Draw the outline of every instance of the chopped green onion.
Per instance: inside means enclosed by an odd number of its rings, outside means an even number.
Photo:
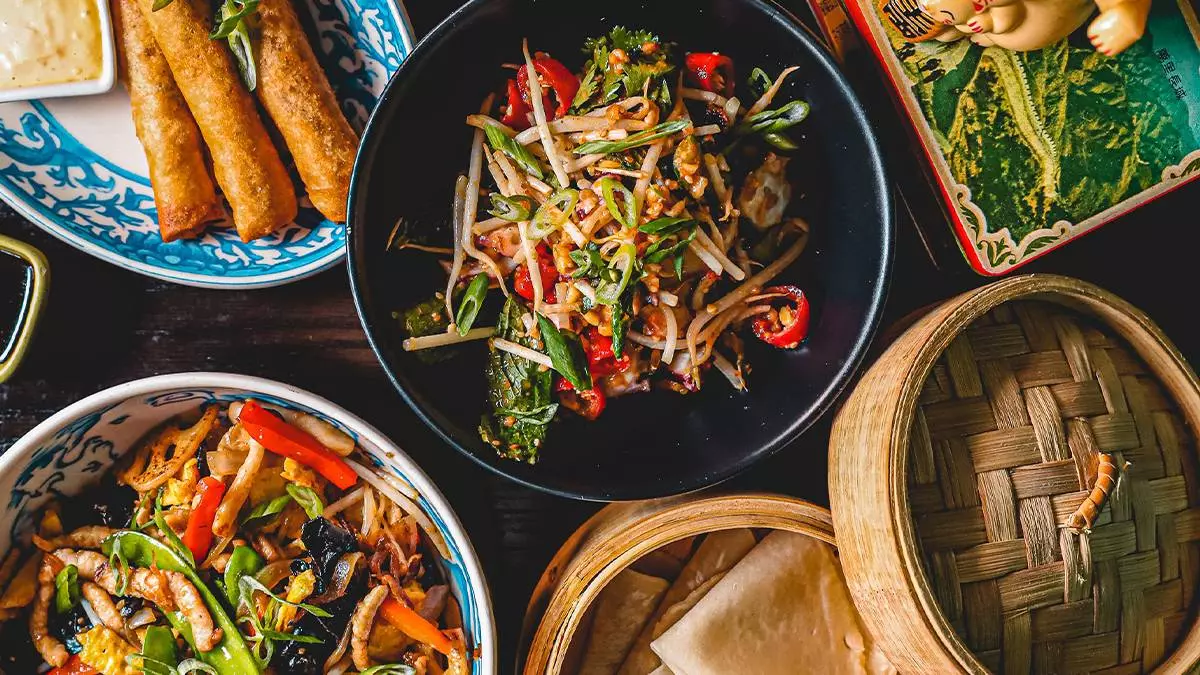
[[[762,111],[748,117],[737,125],[736,132],[742,134],[762,132],[763,133],[780,133],[801,122],[809,115],[810,107],[807,102],[800,100],[794,100],[776,109]]]
[[[578,155],[595,154],[608,154],[619,152],[650,143],[683,130],[692,124],[689,119],[682,119],[665,122],[617,141],[598,140],[585,143],[575,148],[574,153]]]
[[[596,302],[608,305],[615,305],[630,282],[636,259],[636,247],[632,244],[623,244],[609,262],[606,278],[600,282],[596,289]]]
[[[358,675],[415,675],[416,671],[412,666],[405,664],[382,664],[370,667],[363,671]]]
[[[66,614],[79,602],[81,593],[77,567],[73,565],[68,565],[57,573],[54,580],[55,592],[55,609],[58,614]]]
[[[696,237],[696,231],[694,228],[688,236],[673,244],[667,245],[669,240],[661,240],[656,242],[646,249],[644,257],[645,262],[650,263],[658,263],[682,252]]]
[[[779,150],[788,151],[793,151],[799,148],[786,134],[774,132],[763,133],[763,139],[768,143]]]
[[[266,595],[271,601],[303,610],[319,618],[332,618],[332,614],[323,608],[301,602],[295,602],[289,601],[273,592],[253,576],[246,575],[239,578],[240,591],[240,603],[253,602],[253,592],[260,592]]]
[[[630,228],[636,227],[637,214],[636,209],[636,201],[632,192],[617,179],[610,176],[605,176],[598,181],[604,200],[609,211],[616,220],[623,225]],[[621,200],[619,205],[616,198],[619,193]]]
[[[755,67],[750,73],[748,80],[748,84],[752,94],[756,97],[760,97],[768,91],[773,84],[773,80],[761,67]]]
[[[220,37],[226,39],[248,90],[252,92],[256,89],[257,81],[256,57],[254,44],[246,18],[257,9],[258,0],[247,0],[243,3],[236,0],[224,0],[218,12],[218,26],[212,35],[214,40]]]
[[[268,522],[275,516],[282,512],[292,500],[291,495],[285,494],[264,502],[263,502],[254,507],[241,523],[245,527],[258,527]]]
[[[687,227],[689,223],[694,223],[694,219],[679,217],[662,217],[639,226],[638,230],[643,233],[657,235],[661,237],[665,237],[670,235]]]
[[[487,295],[489,284],[489,276],[485,273],[480,273],[474,277],[466,289],[461,299],[455,319],[458,334],[463,337],[469,332]]]
[[[507,197],[499,193],[491,193],[489,197],[492,203],[492,208],[487,212],[491,215],[512,222],[528,221],[537,205],[536,201],[526,195],[515,195]]]
[[[152,11],[158,11],[162,9],[171,4],[172,0],[155,0],[152,6]]]
[[[625,337],[628,331],[632,314],[632,301],[633,293],[629,292],[619,297],[618,303],[614,304],[611,309],[611,331],[612,349],[614,357],[621,358],[624,350]]]
[[[289,484],[285,487],[288,493],[303,509],[310,520],[319,517],[323,514],[324,508],[324,504],[319,494],[313,489],[306,486],[295,484]],[[486,278],[486,275],[479,275],[482,276]]]
[[[526,172],[541,180],[544,176],[536,156],[532,154],[529,150],[495,126],[488,125],[484,131],[489,144],[495,151],[502,152],[511,158]]]
[[[579,391],[586,391],[592,389],[592,382],[588,364],[588,358],[577,336],[561,332],[549,319],[538,313],[536,317],[546,351],[551,360],[553,369],[566,379]]]
[[[177,671],[177,675],[190,675],[197,672],[207,675],[220,675],[219,671],[214,667],[195,658],[190,658],[182,661],[178,664]]]
[[[109,568],[113,570],[115,579],[115,587],[116,595],[125,595],[127,590],[130,573],[130,565],[126,556],[122,549],[119,545],[114,545],[110,554],[108,563]]]
[[[578,190],[568,188],[554,192],[545,203],[540,206],[531,223],[527,233],[530,239],[539,240],[558,229],[569,219],[569,215],[573,212],[579,196]]]
[[[226,39],[238,28],[238,23],[256,13],[261,0],[226,0],[221,9],[219,23],[210,34],[210,39]]]
[[[573,278],[587,277],[597,275],[605,266],[605,262],[595,244],[591,243],[583,249],[571,250],[568,255],[578,268],[571,273]]]

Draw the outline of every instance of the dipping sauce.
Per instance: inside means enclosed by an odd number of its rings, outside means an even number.
[[[18,89],[47,85],[94,80],[103,74],[103,51],[98,2],[103,0],[0,0],[0,90]]]
[[[33,270],[29,264],[21,258],[0,250],[0,361],[5,360],[12,349],[14,340],[19,333],[25,314],[26,305],[29,301],[29,288]]]

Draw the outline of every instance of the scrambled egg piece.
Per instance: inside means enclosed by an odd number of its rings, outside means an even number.
[[[285,597],[288,602],[301,603],[311,595],[315,587],[315,575],[311,569],[307,569],[291,579]],[[284,605],[280,608],[276,624],[276,630],[284,631],[295,618],[300,609],[288,605]]]
[[[397,628],[385,621],[376,621],[368,638],[367,651],[369,656],[374,660],[385,663],[390,663],[400,661],[408,647],[414,644],[414,640]]]
[[[281,475],[288,482],[314,489],[317,489],[317,480],[314,472],[310,469],[290,458],[285,458]]]
[[[137,650],[116,633],[102,624],[76,636],[83,648],[79,655],[83,662],[105,675],[139,675],[140,670],[127,663],[126,657],[139,654]]]
[[[199,480],[198,460],[194,458],[187,461],[182,468],[178,479],[173,477],[168,479],[162,502],[164,507],[179,506],[190,506]]]
[[[417,581],[413,580],[408,583],[403,589],[404,593],[410,600],[416,609],[420,610],[424,602],[426,594],[425,591]]]
[[[37,590],[37,578],[41,562],[41,554],[35,553],[27,558],[0,597],[0,610],[18,609],[27,605],[32,602]]]
[[[63,526],[59,515],[56,509],[48,509],[43,512],[39,528],[39,535],[44,538],[53,538],[63,534]]]

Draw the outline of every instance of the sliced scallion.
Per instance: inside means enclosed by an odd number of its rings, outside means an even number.
[[[760,97],[768,91],[773,84],[773,80],[761,67],[756,67],[751,70],[748,80],[749,89],[755,97]]]
[[[556,191],[539,207],[532,220],[528,229],[528,235],[531,239],[540,240],[561,227],[573,212],[579,196],[578,190],[569,188]]]
[[[54,580],[55,592],[54,600],[55,611],[59,614],[67,614],[80,600],[80,585],[78,571],[76,565],[68,565],[57,573]]]
[[[636,201],[632,192],[617,179],[611,176],[605,176],[597,182],[601,189],[602,195],[606,205],[613,218],[626,227],[632,228],[636,226],[637,215],[636,210]]]
[[[526,195],[515,195],[507,197],[498,193],[492,193],[488,196],[492,203],[492,209],[488,210],[489,214],[507,221],[513,222],[528,221],[537,205],[535,200]]]
[[[662,217],[639,226],[639,231],[648,234],[657,235],[661,237],[665,237],[685,228],[691,223],[695,222],[693,219],[681,217]]]
[[[212,39],[226,39],[248,90],[255,91],[257,84],[257,71],[255,43],[251,36],[247,18],[257,11],[259,0],[247,0],[243,3],[236,0],[224,0],[218,12],[218,26],[211,35]]]
[[[644,145],[679,132],[691,125],[690,120],[681,119],[661,123],[651,128],[631,135],[624,139],[617,141],[596,140],[585,143],[575,148],[573,152],[578,155],[597,154],[607,154],[619,152]]]
[[[465,336],[470,330],[486,297],[489,285],[489,275],[481,273],[474,277],[466,289],[460,301],[455,320],[457,331],[460,336]]]
[[[800,100],[795,100],[775,109],[762,111],[748,117],[739,124],[736,130],[738,134],[757,133],[780,133],[802,122],[809,115],[810,107],[807,102]]]
[[[630,283],[636,260],[636,247],[632,244],[621,245],[609,262],[605,277],[596,287],[596,302],[601,304],[614,305],[620,300],[622,294]]]
[[[523,170],[541,180],[544,175],[537,159],[527,148],[505,134],[501,129],[489,125],[484,130],[489,145],[495,150],[506,154],[518,164]]]

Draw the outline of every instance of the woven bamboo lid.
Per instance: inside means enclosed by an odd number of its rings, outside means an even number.
[[[1194,373],[1150,321],[1138,311],[1096,287],[1062,277],[1030,276],[1004,281],[949,301],[910,327],[869,372],[834,426],[831,497],[843,562],[858,605],[873,600],[888,610],[871,628],[893,660],[921,673],[955,668],[1010,673],[1097,673],[1186,672],[1200,659],[1200,636],[1194,628],[1197,583],[1200,579],[1200,485],[1194,429],[1200,414],[1200,394]],[[1118,468],[1128,462],[1090,529],[1079,532],[1067,526],[1072,515],[1093,493],[1102,456]],[[863,454],[873,448],[887,448],[872,461]],[[871,510],[886,526],[866,523]],[[882,566],[898,564],[902,569],[880,574]]]

